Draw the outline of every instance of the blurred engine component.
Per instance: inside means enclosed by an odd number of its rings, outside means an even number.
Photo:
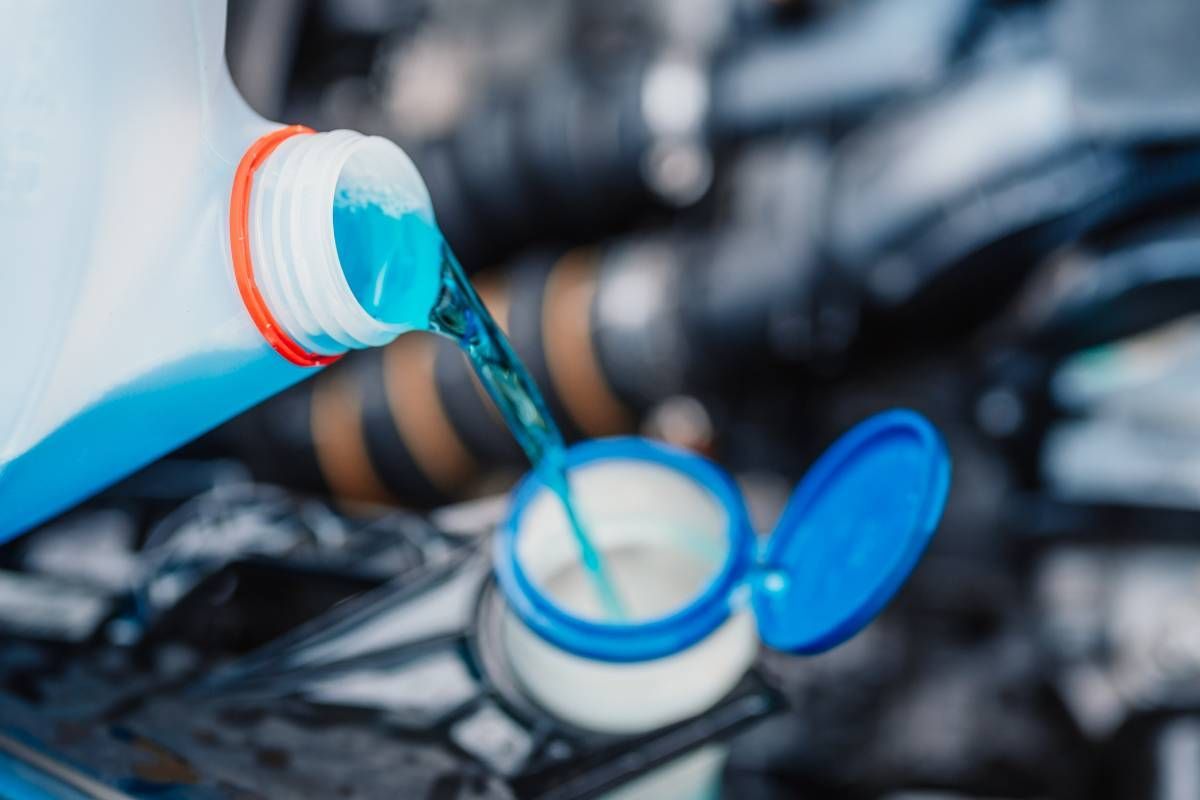
[[[866,0],[797,31],[779,32],[732,47],[718,59],[713,71],[711,131],[717,142],[730,142],[810,125],[827,126],[861,118],[882,103],[926,92],[944,80],[954,59],[959,56],[978,23],[983,4],[972,0],[941,0],[925,4],[916,15],[908,3]]]
[[[1153,0],[1134,7],[1119,0],[1063,0],[1054,29],[1075,89],[1076,109],[1083,126],[1094,135],[1108,140],[1161,142],[1195,139],[1200,130],[1200,92],[1191,77],[1200,67],[1200,58],[1188,33],[1200,24],[1200,11],[1193,3]]]
[[[981,71],[955,87],[848,138],[837,153],[831,202],[830,251],[841,268],[850,270],[873,306],[885,314],[901,314],[937,331],[962,326],[996,314],[1032,269],[1055,248],[1098,229],[1195,196],[1200,181],[1199,162],[1192,152],[1145,153],[1099,146],[1077,126],[1070,87],[1059,65],[1049,60]]]
[[[914,14],[898,0],[868,0],[804,24],[720,49],[667,26],[660,38],[634,48],[569,59],[540,71],[518,88],[489,90],[447,139],[411,149],[431,190],[443,230],[468,266],[490,263],[535,240],[561,236],[592,238],[657,202],[668,207],[690,205],[703,196],[713,180],[715,155],[736,142],[770,133],[848,123],[883,102],[929,89],[944,75],[974,23],[978,3],[973,0],[938,0]]]
[[[720,772],[727,741],[756,721],[780,711],[778,697],[757,672],[746,677],[730,696],[696,719],[635,736],[589,733],[557,721],[533,705],[513,679],[499,639],[498,606],[485,539],[475,527],[495,525],[495,507],[442,514],[473,529],[452,535],[407,515],[390,515],[362,523],[263,487],[243,484],[189,501],[162,522],[145,547],[134,552],[145,578],[135,595],[150,597],[153,624],[138,635],[90,642],[69,652],[35,642],[5,648],[0,658],[0,718],[21,736],[14,744],[0,734],[0,767],[46,772],[81,789],[81,797],[105,798],[180,792],[192,796],[384,795],[403,785],[405,796],[443,798],[583,798],[619,786],[639,793]],[[348,587],[335,559],[352,555],[355,541],[382,539],[413,557],[387,579]],[[325,538],[323,565],[290,555],[264,562],[259,541],[295,541],[297,532]],[[209,569],[208,578],[190,582],[168,606],[161,587],[180,576],[180,562]],[[113,610],[109,629],[123,617]],[[378,563],[375,555],[354,564]],[[287,626],[270,628],[286,616]]]
[[[1048,263],[1024,291],[1000,348],[993,351],[976,408],[980,427],[1018,454],[1028,486],[1048,486],[1053,493],[1083,502],[1131,501],[1151,505],[1198,496],[1192,485],[1188,443],[1198,435],[1193,409],[1200,385],[1196,381],[1197,331],[1191,316],[1198,307],[1200,245],[1190,211],[1176,219],[1158,220],[1064,254]]]

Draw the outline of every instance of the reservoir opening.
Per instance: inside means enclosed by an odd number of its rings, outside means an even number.
[[[731,617],[734,589],[744,580],[753,560],[753,535],[745,508],[735,486],[725,473],[699,456],[648,440],[630,437],[588,441],[572,447],[567,454],[573,499],[609,572],[609,576],[628,613],[619,620],[605,614],[587,585],[585,572],[570,546],[564,515],[542,483],[531,476],[518,488],[508,517],[495,542],[496,575],[512,610],[539,636],[578,656],[610,662],[635,662],[657,659],[677,653],[704,639]]]
[[[631,461],[597,463],[571,472],[573,501],[579,514],[588,521],[588,531],[593,543],[607,561],[610,578],[625,606],[626,622],[633,624],[664,617],[687,606],[712,582],[729,555],[728,514],[705,488],[664,466]],[[522,533],[517,543],[517,557],[534,583],[546,597],[570,614],[599,622],[610,619],[591,587],[573,544],[561,503],[549,492],[541,492],[530,503],[523,516]]]
[[[743,503],[729,478],[715,466],[695,455],[639,438],[593,440],[572,447],[567,453],[572,496],[628,614],[616,621],[604,613],[565,532],[568,524],[552,492],[532,477],[517,490],[508,518],[495,540],[497,578],[507,605],[501,630],[507,661],[524,692],[541,708],[575,725],[594,730],[629,733],[654,729],[704,712],[732,689],[753,661],[759,645],[752,616],[744,605],[734,608],[733,591],[744,580],[751,561],[753,537]]]

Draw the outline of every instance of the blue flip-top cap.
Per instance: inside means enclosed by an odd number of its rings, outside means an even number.
[[[780,579],[755,581],[752,591],[752,603],[762,640],[774,649],[798,653],[826,651],[854,635],[881,611],[915,566],[938,524],[949,489],[950,460],[940,436],[927,420],[911,410],[893,410],[865,420],[833,444],[804,477],[793,494],[763,552],[759,567]]]
[[[570,613],[546,595],[520,564],[516,545],[522,516],[531,499],[544,489],[535,473],[528,476],[515,493],[508,517],[495,540],[495,574],[511,608],[532,630],[567,652],[608,662],[639,662],[670,656],[703,639],[725,622],[739,604],[739,587],[747,584],[761,639],[773,649],[809,654],[831,648],[853,635],[879,613],[916,564],[940,518],[948,492],[950,459],[934,427],[916,412],[896,409],[870,418],[843,436],[822,456],[799,484],[765,548],[754,558],[754,537],[744,502],[731,478],[720,468],[697,455],[661,444],[630,437],[588,441],[572,448],[567,457],[571,469],[606,461],[640,461],[675,470],[705,488],[727,514],[728,557],[713,580],[690,604],[661,618],[631,623],[592,620]]]

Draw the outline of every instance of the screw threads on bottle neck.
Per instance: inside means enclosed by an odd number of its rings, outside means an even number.
[[[333,209],[340,176],[350,158],[378,158],[384,164],[401,158],[424,193],[418,174],[401,150],[389,141],[344,130],[287,138],[268,156],[254,176],[249,205],[247,235],[254,267],[254,280],[275,321],[291,339],[308,351],[324,356],[386,344],[407,328],[377,319],[365,311],[352,292],[343,273],[334,232]]]

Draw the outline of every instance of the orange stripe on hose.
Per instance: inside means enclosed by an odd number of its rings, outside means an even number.
[[[494,320],[507,336],[509,329],[509,299],[507,282],[493,273],[481,275],[473,282],[477,293]]]
[[[600,367],[591,332],[591,307],[596,291],[594,262],[579,251],[569,251],[555,265],[546,282],[542,308],[542,339],[547,367],[558,397],[581,431],[591,437],[611,435],[632,430],[635,419],[610,387]]]
[[[446,413],[438,394],[434,376],[435,342],[428,337],[417,334],[405,334],[383,351],[383,369],[386,397],[395,427],[418,467],[436,488],[450,496],[460,491],[464,482],[475,474],[478,467],[475,459],[462,441]]]
[[[318,379],[313,387],[310,418],[310,430],[319,467],[327,485],[334,494],[344,498],[379,503],[396,504],[396,499],[388,490],[378,475],[370,459],[365,440],[362,416],[362,397],[352,375],[328,374]]]

